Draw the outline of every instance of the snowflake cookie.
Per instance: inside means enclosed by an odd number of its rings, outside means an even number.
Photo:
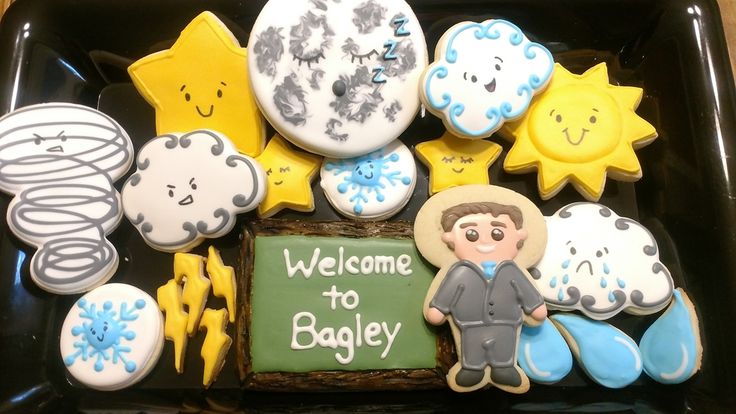
[[[75,303],[65,319],[60,336],[60,346],[61,356],[68,371],[76,380],[91,388],[106,391],[110,391],[125,388],[138,382],[150,372],[160,357],[164,342],[163,331],[163,318],[155,301],[146,293],[136,287],[124,284],[108,284],[97,288],[86,294]]]
[[[348,159],[324,159],[321,170],[321,185],[330,204],[341,214],[351,218],[371,220],[382,220],[392,216],[402,209],[411,197],[416,183],[416,166],[410,150],[397,140],[383,148],[359,157]]]

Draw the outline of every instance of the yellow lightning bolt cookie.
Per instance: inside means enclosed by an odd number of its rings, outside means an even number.
[[[492,142],[483,140],[473,140],[460,138],[447,131],[443,136],[435,140],[419,143],[415,148],[417,157],[429,168],[430,176],[429,191],[431,195],[449,188],[469,184],[490,184],[488,170],[501,153],[501,146]]]
[[[224,332],[227,326],[228,316],[227,310],[223,309],[215,310],[207,308],[203,313],[200,325],[200,329],[206,329],[207,332],[202,346],[201,353],[204,362],[203,385],[207,388],[215,381],[224,364],[229,349],[232,343],[232,339]]]
[[[176,253],[174,256],[174,277],[177,283],[181,283],[185,278],[182,297],[182,301],[187,307],[189,314],[187,326],[187,332],[191,337],[195,334],[210,291],[211,281],[204,276],[204,257],[186,253]]]
[[[553,197],[569,182],[589,201],[598,201],[603,193],[607,174],[614,179],[622,181],[635,181],[642,177],[641,167],[634,151],[652,142],[658,136],[655,128],[635,113],[643,94],[642,88],[610,85],[605,63],[601,63],[580,75],[572,74],[560,65],[556,63],[551,83],[545,91],[534,98],[524,118],[510,125],[510,131],[515,138],[515,142],[504,162],[504,169],[511,173],[523,173],[538,170],[538,185],[541,197],[547,199]]]
[[[297,211],[307,212],[314,210],[314,199],[311,187],[311,181],[315,176],[321,164],[321,157],[293,149],[281,136],[275,135],[270,141],[262,154],[255,159],[263,166],[268,176],[268,180],[266,196],[259,206],[257,212],[260,217],[264,218],[272,216],[282,209],[287,208]]]
[[[157,289],[157,300],[159,307],[165,314],[164,331],[166,339],[172,341],[174,345],[175,355],[175,368],[178,373],[183,373],[184,367],[184,358],[188,340],[187,332],[188,314],[183,310],[182,295],[182,287],[173,279]]]
[[[219,253],[214,247],[210,246],[208,250],[208,256],[206,268],[212,284],[212,290],[215,296],[225,298],[229,316],[229,321],[234,324],[236,313],[236,290],[235,285],[236,281],[234,268],[230,266],[225,266]]]
[[[161,51],[142,58],[131,65],[128,70],[132,80],[141,95],[156,109],[156,133],[186,132],[199,129],[210,129],[218,131],[229,137],[241,153],[254,157],[262,152],[265,141],[265,123],[256,104],[249,81],[246,49],[241,47],[236,38],[216,16],[209,12],[203,12],[187,25],[171,49]]]

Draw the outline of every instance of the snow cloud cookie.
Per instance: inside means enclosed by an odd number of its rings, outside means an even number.
[[[655,313],[669,304],[673,289],[673,282],[668,270],[659,260],[658,246],[650,232],[639,223],[631,219],[619,216],[608,208],[599,204],[583,202],[568,205],[546,219],[548,230],[548,244],[543,258],[530,272],[537,281],[537,285],[550,308],[565,310],[579,310],[592,319],[605,320],[622,311],[639,315]]]
[[[133,160],[133,148],[127,133],[113,119],[98,111],[84,106],[65,103],[49,103],[22,108],[0,118],[0,190],[14,196],[7,209],[7,223],[12,232],[22,240],[38,249],[31,260],[30,269],[31,278],[39,287],[52,293],[65,294],[81,293],[104,283],[111,278],[118,266],[118,256],[115,248],[105,237],[117,227],[122,217],[121,197],[112,184],[127,172]]]
[[[123,207],[126,215],[139,231],[146,242],[155,249],[168,252],[185,251],[194,247],[207,238],[217,238],[229,232],[234,225],[237,214],[255,209],[265,196],[266,186],[266,175],[261,166],[252,158],[239,154],[231,142],[224,136],[213,131],[202,130],[184,134],[173,134],[160,136],[151,140],[140,150],[137,160],[137,172],[129,178],[122,190]]]
[[[456,135],[466,138],[475,139],[489,137],[507,121],[517,119],[526,111],[533,96],[545,88],[551,77],[554,65],[551,53],[542,45],[529,41],[519,28],[506,20],[488,20],[482,23],[462,22],[449,29],[439,41],[435,54],[437,60],[425,70],[420,81],[421,100],[429,110],[442,119],[446,127]]]
[[[379,220],[388,218],[399,212],[407,203],[411,197],[416,183],[416,166],[410,150],[398,140],[387,146],[366,155],[350,159],[325,159],[322,165],[320,183],[329,202],[341,215],[356,219]]]
[[[249,67],[252,84],[258,103],[266,117],[281,135],[304,149],[334,158],[348,158],[366,154],[386,145],[398,137],[413,120],[419,108],[418,80],[427,63],[427,50],[422,28],[410,7],[402,0],[373,0],[351,1],[323,0],[270,0],[263,8],[253,27],[249,41]]]

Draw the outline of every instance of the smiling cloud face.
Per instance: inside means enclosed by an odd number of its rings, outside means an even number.
[[[551,308],[566,310],[579,310],[591,318],[601,320],[607,319],[622,311],[634,314],[650,314],[659,311],[669,303],[673,288],[673,284],[669,271],[659,260],[658,246],[650,232],[633,219],[621,217],[606,207],[595,203],[574,203],[563,208],[550,217],[546,218],[549,234],[548,242],[544,257],[530,272],[537,281],[537,286]]]
[[[229,140],[223,136],[211,131],[202,130],[183,135],[167,135],[154,138],[141,149],[137,161],[138,170],[126,183],[122,192],[123,207],[126,215],[137,228],[147,243],[155,249],[170,252],[187,250],[199,244],[203,239],[220,237],[232,229],[236,214],[252,210],[264,199],[266,188],[266,176],[261,166],[250,157],[239,155]]]
[[[422,100],[429,109],[443,120],[448,129],[466,138],[486,138],[499,129],[505,121],[518,118],[526,111],[533,96],[545,88],[550,79],[554,65],[550,52],[541,45],[528,40],[517,26],[503,20],[489,20],[482,23],[463,22],[454,26],[444,34],[438,45],[437,59],[424,73],[421,79],[421,90]]]

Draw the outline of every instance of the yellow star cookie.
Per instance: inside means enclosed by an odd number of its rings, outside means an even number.
[[[174,257],[174,277],[176,282],[180,283],[185,279],[182,297],[183,304],[187,306],[189,316],[187,324],[187,332],[191,337],[195,334],[210,291],[211,284],[210,280],[204,277],[204,257],[186,253],[176,253]]]
[[[649,144],[658,136],[655,128],[635,113],[643,94],[641,88],[610,85],[606,65],[602,63],[588,70],[582,75],[572,74],[560,65],[556,63],[551,83],[545,91],[534,98],[524,118],[509,125],[515,141],[504,163],[504,169],[511,173],[523,173],[538,170],[538,185],[541,197],[545,200],[553,197],[569,182],[589,201],[598,201],[604,189],[607,174],[615,179],[623,181],[635,181],[641,178],[642,171],[634,150]]]
[[[235,310],[236,303],[235,272],[232,266],[225,266],[219,252],[214,247],[210,246],[208,250],[208,257],[206,267],[207,272],[212,283],[212,291],[215,296],[225,298],[231,324],[235,322],[236,308]]]
[[[212,129],[222,133],[232,140],[240,152],[250,156],[256,156],[262,152],[265,141],[265,124],[254,99],[249,81],[246,49],[241,47],[235,37],[216,16],[209,12],[202,12],[182,32],[180,36],[170,49],[151,54],[133,63],[128,69],[134,84],[143,97],[155,108],[157,133],[186,132],[199,129]]]
[[[430,169],[430,195],[452,187],[470,184],[489,184],[488,169],[501,153],[501,146],[490,141],[463,139],[446,132],[443,136],[438,139],[421,143],[415,146],[417,157]]]
[[[305,212],[314,211],[314,199],[310,183],[318,171],[321,164],[321,157],[301,151],[292,149],[281,136],[275,135],[270,141],[262,154],[256,159],[267,172],[268,180],[266,196],[259,206],[257,212],[260,217],[270,217],[285,208]]]
[[[207,308],[204,312],[201,320],[200,329],[206,329],[207,332],[201,350],[201,356],[204,361],[203,385],[207,388],[215,381],[219,373],[222,368],[229,349],[232,343],[232,339],[225,333],[228,319],[227,310],[224,309],[214,310]]]
[[[165,314],[164,331],[166,339],[170,340],[174,343],[175,357],[175,367],[178,373],[182,373],[184,369],[184,360],[185,352],[188,340],[187,332],[188,314],[183,310],[182,295],[182,289],[175,279],[173,279],[157,289],[157,300],[159,307]]]

